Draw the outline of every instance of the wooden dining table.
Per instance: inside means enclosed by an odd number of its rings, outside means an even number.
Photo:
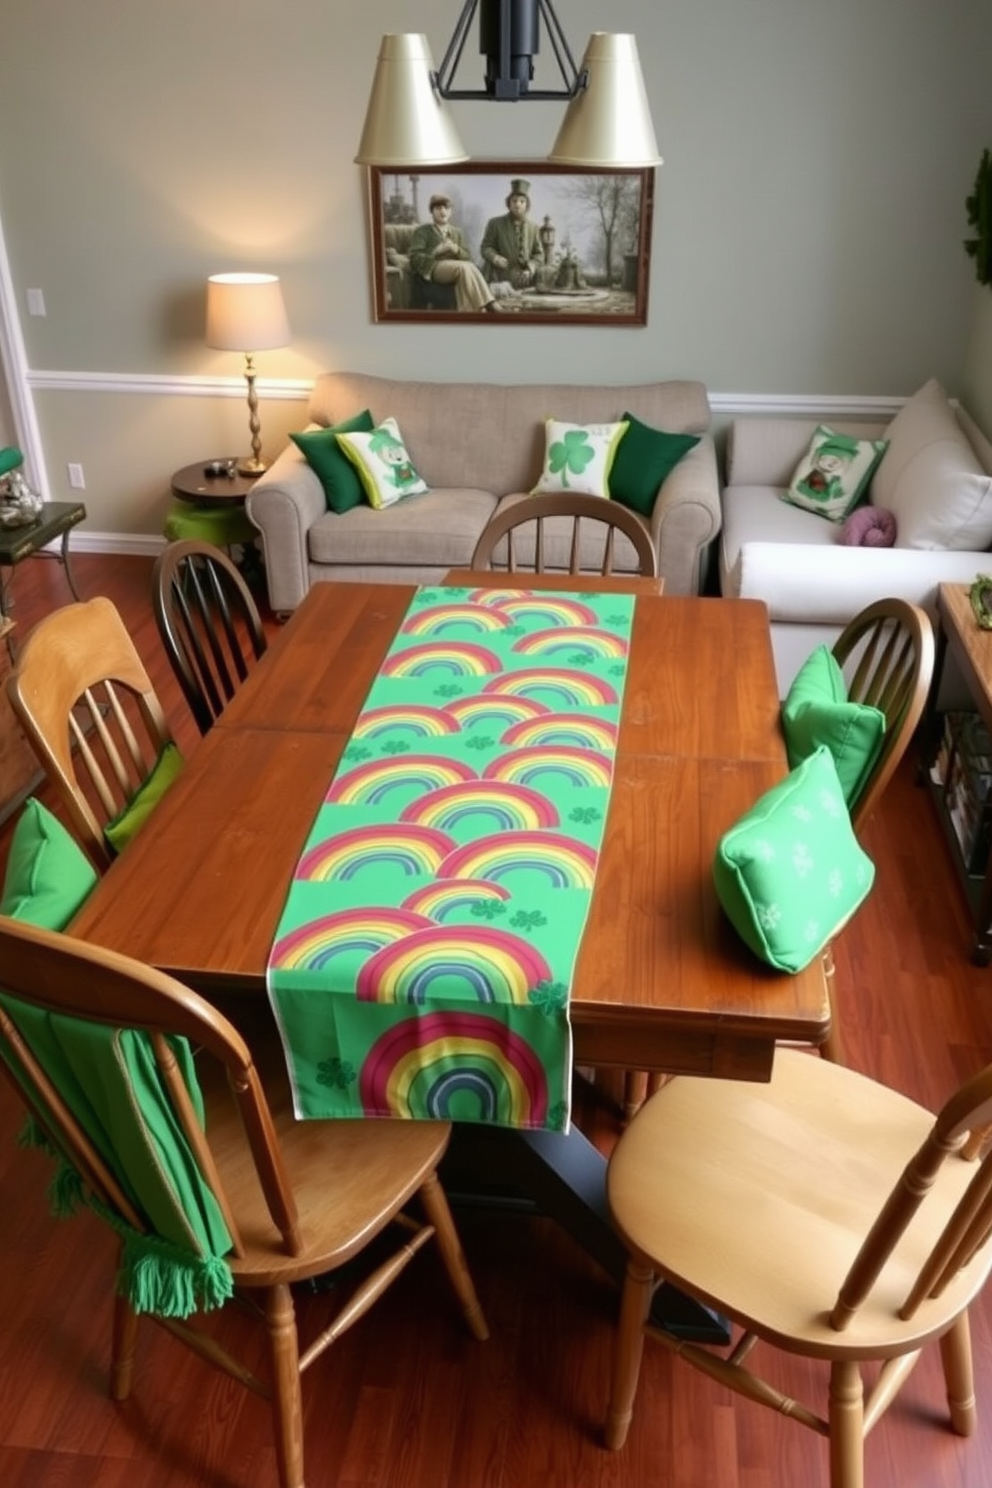
[[[787,771],[766,609],[758,601],[664,596],[653,579],[619,584],[637,595],[609,811],[591,906],[575,970],[569,1006],[575,1061],[581,1065],[760,1080],[769,1079],[777,1040],[819,1044],[829,1032],[829,1006],[819,958],[796,976],[774,971],[754,957],[737,936],[718,904],[710,866],[721,834]],[[72,933],[164,969],[210,998],[265,1000],[267,960],[295,865],[365,698],[415,591],[407,584],[321,582],[313,587],[208,734],[190,752],[180,775],[125,853],[109,868],[71,925]],[[599,1230],[588,1245],[612,1269],[623,1260],[604,1216],[602,1160],[573,1128],[571,1134],[512,1132],[546,1167],[565,1168],[563,1205],[594,1212]],[[614,581],[452,573],[446,582],[467,587],[600,589]]]

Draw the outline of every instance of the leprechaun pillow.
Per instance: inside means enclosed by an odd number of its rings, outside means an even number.
[[[867,496],[870,480],[889,444],[883,439],[858,439],[821,424],[817,426],[808,449],[795,469],[788,488],[782,495],[783,500],[839,523]]]

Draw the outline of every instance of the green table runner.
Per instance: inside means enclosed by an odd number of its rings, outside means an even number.
[[[400,1116],[565,1130],[570,1110],[571,1042],[567,1011],[573,969],[588,911],[608,805],[634,605],[633,596],[446,588],[418,590],[363,707],[299,860],[269,959],[266,981],[286,1052],[298,1117]]]

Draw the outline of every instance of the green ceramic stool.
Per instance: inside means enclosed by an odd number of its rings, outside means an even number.
[[[241,505],[221,506],[200,506],[176,499],[171,505],[164,526],[164,534],[169,541],[188,539],[205,541],[222,548],[228,548],[234,544],[252,545],[257,535],[257,531]]]

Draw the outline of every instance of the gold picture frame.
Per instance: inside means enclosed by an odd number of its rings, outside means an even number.
[[[373,310],[376,323],[646,326],[650,256],[654,198],[654,167],[569,171],[545,162],[471,162],[454,167],[371,167],[368,174]],[[481,307],[457,308],[454,285],[437,283],[410,265],[409,249],[416,228],[432,226],[431,198],[448,197],[462,259],[472,264],[490,287],[475,294],[494,293],[496,314]],[[522,243],[519,273],[500,266],[492,243],[503,232],[499,221],[510,219],[509,199],[513,194],[527,196],[526,227],[516,240]],[[424,263],[422,234],[414,246],[415,260]]]

